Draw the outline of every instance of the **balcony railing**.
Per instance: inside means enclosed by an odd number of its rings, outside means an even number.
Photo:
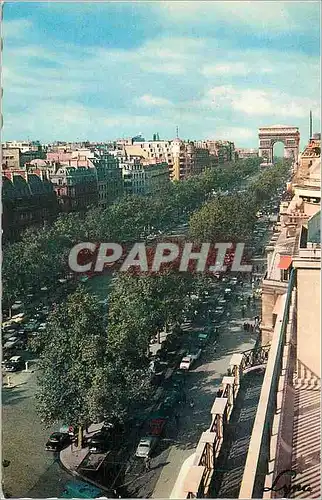
[[[283,356],[286,337],[287,327],[289,319],[292,294],[296,281],[296,270],[292,269],[289,280],[283,316],[281,325],[277,325],[275,331],[279,333],[278,337],[273,340],[271,347],[261,394],[251,439],[240,492],[239,498],[262,498],[264,489],[266,476],[269,471],[269,463],[271,455],[270,448],[274,417],[276,413],[277,409],[278,388],[283,364]]]
[[[255,349],[235,354],[231,358],[227,376],[222,378],[221,393],[215,399],[211,411],[212,421],[209,428],[202,434],[194,455],[194,459],[185,475],[185,482],[180,473],[175,486],[171,494],[170,498],[203,498],[207,497],[213,476],[216,470],[218,457],[226,437],[227,429],[240,387],[241,377],[246,373],[252,369],[265,366],[267,362],[270,345],[260,347],[256,347]],[[198,482],[193,481],[193,486],[189,484],[189,472],[191,467],[191,473],[198,476]]]

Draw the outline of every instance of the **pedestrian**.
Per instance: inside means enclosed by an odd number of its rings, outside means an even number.
[[[151,461],[150,457],[146,457],[145,460],[145,465],[146,471],[150,471],[151,467]]]
[[[246,322],[244,322],[243,327],[244,331],[248,330],[247,329],[247,325]]]
[[[190,400],[190,404],[189,402],[191,408],[195,407],[194,406],[194,401],[192,400]]]
[[[223,393],[223,391],[224,390],[220,389],[217,391],[217,397],[221,397]]]

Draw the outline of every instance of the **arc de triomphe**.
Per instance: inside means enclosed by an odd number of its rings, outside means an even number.
[[[259,128],[259,157],[266,158],[268,163],[273,163],[273,147],[276,142],[282,142],[284,145],[284,157],[286,158],[297,159],[299,152],[300,133],[298,127],[290,126],[277,125],[269,127],[263,127]]]

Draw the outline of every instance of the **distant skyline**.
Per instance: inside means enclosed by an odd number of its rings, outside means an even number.
[[[2,140],[38,139],[42,142],[89,140],[103,141],[142,134],[148,141],[157,132],[162,140],[175,138],[177,125],[182,139],[232,139],[238,147],[258,147],[258,127],[279,124],[299,126],[301,134],[301,148],[309,137],[309,109],[313,111],[313,132],[320,132],[320,2],[299,2],[254,1],[224,2],[129,2],[65,3],[51,2],[35,3],[19,2],[5,3],[3,14],[3,126]]]

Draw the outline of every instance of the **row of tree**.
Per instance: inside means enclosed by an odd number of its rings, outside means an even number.
[[[268,200],[275,194],[277,189],[286,182],[289,172],[289,166],[287,162],[281,161],[273,166],[268,167],[253,179],[245,190],[239,193],[234,193],[227,196],[218,195],[204,204],[200,209],[194,212],[190,219],[190,237],[193,241],[202,242],[222,242],[227,241],[232,242],[241,241],[247,244],[251,235],[254,224],[256,221],[256,214],[266,200]]]
[[[148,349],[151,339],[161,329],[180,324],[192,302],[191,295],[197,291],[205,292],[210,284],[207,277],[184,273],[178,273],[169,268],[156,275],[134,275],[130,273],[119,273],[109,295],[108,312],[104,311],[95,298],[80,288],[52,313],[47,331],[38,338],[34,347],[40,357],[40,372],[38,398],[38,408],[45,422],[50,423],[61,420],[67,423],[83,426],[92,421],[100,421],[115,418],[126,420],[139,407],[148,403],[151,396],[151,376],[148,369]],[[276,165],[259,174],[250,184],[245,193],[211,198],[190,218],[190,233],[198,241],[239,240],[247,236],[247,231],[251,229],[257,211],[287,177],[288,169],[286,165]]]
[[[85,241],[104,242],[128,242],[139,241],[152,230],[165,231],[177,224],[180,219],[186,219],[210,197],[213,190],[222,190],[237,184],[242,179],[258,170],[258,160],[244,160],[226,165],[222,168],[212,169],[183,181],[171,183],[155,197],[126,196],[106,209],[93,208],[84,215],[73,213],[61,215],[51,227],[27,229],[21,240],[4,248],[2,273],[4,306],[9,307],[18,297],[25,297],[31,292],[37,291],[42,286],[56,289],[59,278],[64,278],[68,273],[68,255],[72,247],[77,243]]]

